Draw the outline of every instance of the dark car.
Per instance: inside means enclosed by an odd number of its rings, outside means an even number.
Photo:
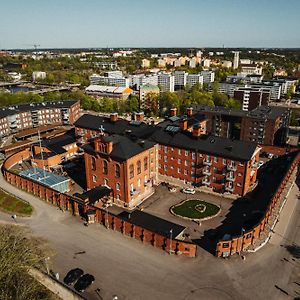
[[[75,284],[74,287],[76,291],[80,292],[84,292],[87,287],[91,285],[94,281],[95,280],[94,276],[93,276],[89,274],[84,274],[86,275],[81,276]]]
[[[65,284],[70,285],[78,280],[84,273],[85,272],[81,269],[77,268],[70,270],[65,277],[63,281],[64,281]]]

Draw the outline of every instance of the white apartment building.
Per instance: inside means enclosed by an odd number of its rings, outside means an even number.
[[[200,74],[189,74],[187,75],[186,84],[191,87],[195,85],[196,84],[201,84],[199,85],[203,86],[203,76]]]
[[[233,68],[236,69],[239,67],[239,51],[233,51],[234,56],[233,63]]]
[[[175,80],[175,76],[167,73],[161,73],[159,74],[158,75],[158,85],[159,87],[162,92],[174,92]]]
[[[175,71],[174,74],[174,79],[175,89],[182,89],[185,85],[186,87],[187,80],[187,76],[188,74],[184,71]]]
[[[93,85],[113,86],[124,87],[129,87],[129,78],[121,77],[117,76],[113,77],[102,76],[100,75],[94,74],[90,76],[90,84]]]
[[[226,68],[231,68],[232,67],[232,63],[233,62],[229,61],[226,60],[222,62],[222,66]]]
[[[204,70],[203,72],[202,70],[200,74],[203,76],[203,82],[206,83],[210,83],[214,82],[215,77],[215,73],[212,71]]]
[[[144,59],[143,58],[141,67],[144,68],[150,68],[150,60],[146,59]]]
[[[35,81],[38,79],[45,79],[46,77],[46,72],[40,71],[34,71],[32,74],[32,80]]]
[[[245,75],[245,76],[254,74],[257,75],[262,75],[262,67],[256,64],[243,64],[245,65],[241,65],[241,73],[238,73],[244,75]]]
[[[211,63],[211,60],[209,59],[204,59],[203,62],[203,67],[205,68],[209,68]]]
[[[158,74],[151,74],[147,75],[143,74],[139,74],[137,75],[130,75],[129,78],[129,82],[130,86],[136,88],[134,89],[139,90],[140,88],[140,86],[148,84],[156,86],[158,86]]]

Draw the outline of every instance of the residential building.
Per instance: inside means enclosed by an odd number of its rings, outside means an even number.
[[[143,110],[150,110],[153,105],[155,105],[158,109],[158,102],[154,103],[152,102],[156,100],[151,97],[153,95],[157,95],[161,92],[160,91],[157,85],[146,84],[141,86],[140,85],[139,96],[140,104],[140,108]]]
[[[35,81],[39,79],[45,79],[46,77],[46,72],[38,71],[34,71],[32,74],[32,80]]]
[[[286,144],[288,133],[288,128],[290,120],[290,111],[288,108],[268,106],[260,106],[251,111],[246,111],[235,109],[229,109],[222,107],[214,107],[194,106],[194,111],[197,113],[201,113],[205,115],[207,119],[207,133],[213,135],[225,138],[251,142],[266,145],[271,145],[282,146]]]
[[[239,74],[245,75],[245,76],[254,74],[255,75],[262,75],[262,66],[255,64],[244,64],[240,66],[241,68],[241,72]]]
[[[235,88],[233,97],[240,102],[242,106],[242,110],[247,111],[253,110],[254,109],[259,106],[263,105],[267,106],[269,104],[270,98],[270,92],[268,89],[258,88],[242,87],[240,87],[236,89]]]
[[[91,86],[92,85],[97,85],[110,86],[125,87],[129,87],[129,78],[124,77],[117,75],[119,74],[114,72],[118,72],[120,71],[109,71],[111,72],[107,72],[107,74],[111,74],[113,72],[113,75],[107,76],[102,76],[95,74],[91,75],[89,79],[90,79]]]
[[[154,193],[153,185],[157,183],[157,161],[156,159],[158,150],[155,142],[133,138],[129,135],[122,136],[115,134],[108,136],[102,136],[94,138],[91,142],[83,146],[84,152],[85,165],[87,188],[90,189],[103,185],[108,187],[113,190],[115,204],[125,207],[132,208],[139,204]]]
[[[206,68],[210,68],[211,60],[209,59],[204,59],[203,62],[203,67]]]
[[[233,68],[236,69],[239,67],[239,51],[233,51],[234,56],[233,63]]]
[[[222,66],[225,68],[232,68],[232,63],[233,62],[229,61],[226,60],[222,62]]]
[[[200,74],[203,76],[203,82],[206,83],[210,83],[214,82],[215,77],[215,73],[212,71],[204,70],[203,72],[202,70]]]
[[[154,74],[156,73],[152,74],[146,74],[148,75],[143,74],[131,75],[129,77],[130,83],[130,87],[134,88],[135,90],[139,90],[142,85],[150,84],[153,85],[158,86],[158,74]]]
[[[186,85],[187,81],[187,75],[189,74],[184,71],[175,71],[174,74],[174,88],[175,90],[179,90],[183,89]]]
[[[50,124],[55,125],[71,125],[79,118],[80,114],[80,101],[70,101],[59,101],[36,103],[24,104],[16,105],[0,109],[0,137],[6,136],[17,132],[26,129]]]
[[[159,73],[158,76],[158,85],[161,91],[164,92],[174,92],[175,82],[175,76],[171,74],[165,73]]]
[[[186,83],[187,86],[191,87],[195,85],[196,84],[200,84],[198,85],[203,86],[203,75],[199,74],[187,74]]]
[[[144,59],[143,58],[141,67],[144,68],[150,68],[150,60],[146,59]]]

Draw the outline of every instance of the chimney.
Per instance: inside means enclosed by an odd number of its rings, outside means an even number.
[[[177,108],[172,108],[171,107],[170,112],[171,117],[173,117],[177,115]]]
[[[138,121],[142,122],[144,119],[144,112],[137,112],[135,115],[135,120]]]
[[[179,127],[184,131],[186,131],[188,126],[188,122],[187,119],[183,119],[179,120]]]
[[[110,121],[112,122],[116,122],[118,119],[118,113],[116,112],[112,113],[110,115]]]
[[[192,134],[194,137],[198,137],[202,135],[202,130],[200,126],[194,126],[193,129]]]
[[[193,109],[194,108],[190,107],[186,109],[187,116],[190,117],[191,117],[193,113]]]

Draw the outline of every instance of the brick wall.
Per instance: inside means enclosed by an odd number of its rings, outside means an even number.
[[[134,238],[142,242],[163,250],[169,253],[170,251],[177,255],[192,257],[196,257],[197,246],[193,243],[168,238],[123,220],[118,217],[99,208],[91,206],[82,207],[82,200],[67,194],[61,193],[51,188],[44,185],[22,177],[9,171],[10,168],[21,160],[29,158],[31,154],[29,148],[11,156],[4,161],[2,168],[2,172],[5,179],[11,184],[42,199],[51,204],[57,206],[64,211],[69,211],[74,215],[80,215],[80,208],[84,213],[87,209],[91,209],[95,210],[95,221],[113,230],[120,232],[124,235]]]
[[[233,237],[229,240],[225,241],[218,241],[216,248],[216,256],[218,257],[229,256],[241,251],[245,249],[249,246],[253,244],[255,240],[259,238],[262,231],[264,231],[265,226],[268,222],[272,212],[286,185],[291,175],[295,169],[298,165],[300,160],[300,153],[295,158],[277,190],[275,194],[271,200],[268,208],[266,211],[264,216],[260,222],[255,226],[251,229],[245,232],[240,236]]]

